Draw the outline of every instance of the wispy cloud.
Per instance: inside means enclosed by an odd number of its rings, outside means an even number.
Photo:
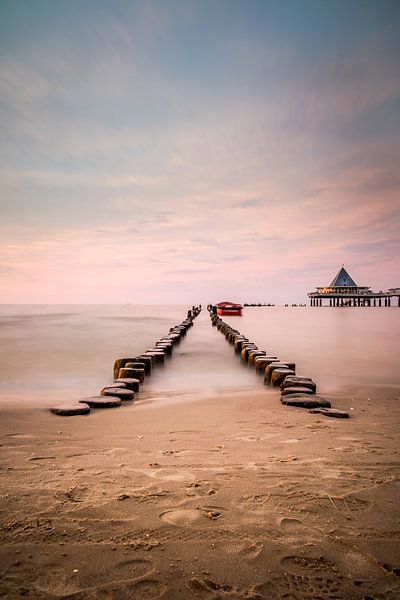
[[[264,203],[265,205],[265,200],[258,198],[254,199],[251,199],[243,200],[234,204],[233,207],[236,208],[250,208],[262,206]]]
[[[380,288],[393,285],[399,265],[396,237],[400,226],[398,139],[400,85],[397,72],[400,55],[397,27],[399,9],[392,3],[360,5],[353,1],[333,8],[328,4],[312,16],[315,27],[310,31],[312,5],[293,6],[289,15],[283,7],[255,3],[251,10],[243,4],[222,1],[211,10],[208,2],[121,2],[114,6],[55,8],[50,4],[30,17],[30,30],[21,27],[26,6],[21,4],[17,18],[12,3],[2,6],[4,50],[0,59],[1,118],[3,143],[0,176],[0,249],[3,301],[29,300],[46,301],[95,301],[102,290],[102,301],[131,301],[134,287],[137,301],[179,301],[192,294],[194,300],[249,288],[255,295],[268,291],[287,301],[296,281],[294,302],[325,278],[330,279],[341,262],[360,268],[360,278]]]

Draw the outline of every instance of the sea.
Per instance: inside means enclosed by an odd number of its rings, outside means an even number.
[[[98,394],[102,387],[111,383],[114,360],[119,357],[135,356],[154,346],[158,339],[168,334],[170,328],[184,320],[190,307],[185,305],[0,305],[0,405],[43,407]],[[400,386],[400,307],[299,307],[272,306],[268,307],[245,307],[241,317],[223,317],[226,321],[270,354],[296,363],[296,374],[313,377],[322,392],[332,393],[350,386],[387,387]],[[205,397],[250,392],[263,387],[262,379],[242,363],[222,334],[211,323],[205,307],[163,368],[156,369],[152,377],[146,379],[140,394],[145,404],[156,406],[160,403],[191,402]]]

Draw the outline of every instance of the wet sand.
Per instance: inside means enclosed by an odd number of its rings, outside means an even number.
[[[1,568],[0,595],[7,598],[140,599],[335,599],[400,599],[400,479],[398,434],[399,430],[400,390],[392,388],[350,388],[330,398],[335,407],[351,411],[351,419],[339,420],[280,405],[278,392],[256,385],[253,393],[222,394],[192,402],[153,404],[139,399],[118,409],[95,411],[87,417],[60,418],[43,409],[3,407],[1,411]]]

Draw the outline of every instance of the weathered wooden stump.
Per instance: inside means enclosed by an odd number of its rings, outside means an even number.
[[[155,348],[159,348],[163,350],[169,357],[172,353],[173,343],[169,344],[162,342],[157,342],[155,346]]]
[[[285,359],[280,359],[280,362],[284,364],[290,369],[294,371],[296,370],[296,364],[294,362],[283,360]]]
[[[255,358],[255,366],[256,372],[260,373],[264,373],[265,372],[265,368],[269,365],[276,362],[280,362],[280,360],[275,356],[260,356]]]
[[[113,374],[114,378],[118,377],[119,370],[124,367],[125,367],[126,363],[135,361],[137,357],[125,357],[123,358],[119,358],[115,360],[113,370]]]
[[[303,408],[308,408],[310,409],[322,407],[330,408],[331,406],[330,402],[327,400],[318,396],[302,395],[300,394],[293,397],[294,395],[287,396],[283,396],[281,399],[282,404],[286,406],[298,407]]]
[[[140,355],[136,358],[139,362],[144,363],[145,367],[144,367],[146,376],[147,375],[151,375],[153,365],[153,361],[152,357],[144,355]]]
[[[115,396],[94,396],[92,397],[85,398],[79,401],[79,403],[86,404],[93,408],[108,408],[119,407],[121,404],[121,400]]]
[[[284,396],[289,395],[294,393],[299,394],[307,394],[311,395],[315,393],[312,388],[305,386],[287,386],[289,387],[284,387],[281,391],[281,395]]]
[[[242,344],[246,343],[249,341],[247,337],[242,336],[241,338],[236,338],[234,345],[235,352],[240,353],[241,353],[242,348]]]
[[[255,359],[258,357],[262,356],[266,356],[266,351],[260,350],[256,349],[258,350],[250,350],[248,353],[248,364],[250,367],[254,367],[255,365]]]
[[[160,344],[163,345],[168,346],[172,348],[173,348],[173,341],[170,339],[161,338],[156,342],[156,346]]]
[[[157,351],[153,349],[154,350],[146,350],[145,355],[147,356],[151,356],[156,364],[164,364],[165,360],[165,352],[160,350],[161,351]]]
[[[89,414],[90,412],[90,408],[89,404],[85,404],[81,402],[73,403],[68,404],[62,404],[55,406],[50,409],[52,413],[61,416],[73,416]]]
[[[288,376],[282,383],[281,389],[283,390],[287,388],[298,387],[308,388],[314,393],[316,393],[316,383],[310,379],[300,377],[292,376]]]
[[[241,359],[243,362],[247,362],[250,350],[258,350],[258,346],[256,344],[252,343],[247,343],[242,345],[241,355]]]
[[[272,362],[265,368],[264,375],[264,384],[270,384],[271,382],[271,377],[274,370],[282,368],[286,368],[290,369],[294,372],[294,367],[290,367],[295,363],[279,362]]]
[[[129,401],[134,399],[134,393],[132,390],[119,388],[120,387],[107,386],[101,390],[100,394],[103,396],[114,396],[119,398],[123,401]]]
[[[274,386],[280,386],[281,384],[285,379],[288,375],[294,374],[294,371],[287,368],[278,368],[273,371],[271,375],[271,385]]]
[[[117,380],[118,379],[133,378],[137,379],[142,383],[144,382],[145,374],[145,373],[144,369],[128,368],[121,368],[118,374]]]
[[[346,411],[342,411],[334,408],[324,408],[320,407],[322,408],[317,408],[310,410],[310,413],[317,414],[321,414],[325,416],[336,418],[348,418],[351,416]]]
[[[230,344],[233,344],[236,337],[240,335],[238,331],[236,330],[231,330],[231,332],[229,333],[227,338]]]
[[[170,333],[168,336],[168,338],[172,340],[174,344],[175,345],[179,343],[181,337],[179,333]]]
[[[146,374],[145,363],[143,362],[136,361],[132,362],[126,363],[124,368],[128,368],[144,370]]]
[[[127,389],[131,390],[135,392],[139,392],[140,386],[140,382],[138,379],[134,378],[123,378],[121,379],[116,379],[112,385],[116,383],[124,383]]]
[[[111,385],[105,387],[110,387],[122,389],[127,389],[127,387],[125,383],[120,382],[118,383],[115,382]]]

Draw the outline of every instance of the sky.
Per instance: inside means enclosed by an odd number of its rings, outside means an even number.
[[[378,290],[400,286],[400,2],[385,0],[129,0],[1,0],[0,9],[0,303],[76,303],[187,304],[225,301],[289,303],[307,302],[307,293],[329,283],[343,263],[356,283]]]

